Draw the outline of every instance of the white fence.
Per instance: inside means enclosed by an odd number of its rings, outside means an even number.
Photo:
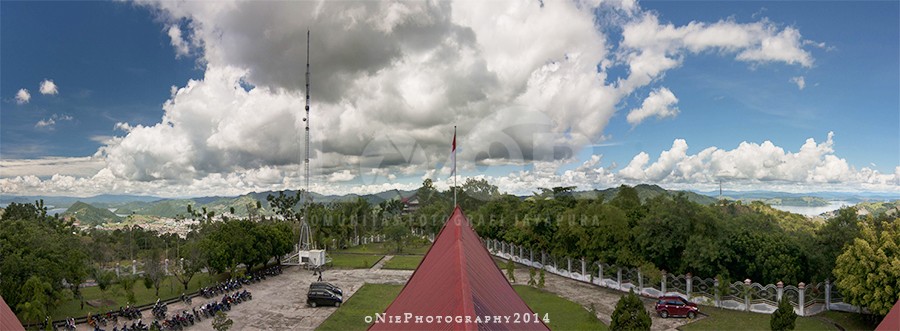
[[[826,310],[834,310],[850,312],[868,312],[863,308],[857,307],[843,301],[843,297],[829,281],[812,285],[807,285],[801,282],[796,286],[779,283],[763,285],[747,279],[743,282],[735,282],[725,287],[720,285],[716,279],[685,275],[662,274],[658,282],[652,281],[637,268],[623,268],[599,262],[588,262],[583,258],[559,257],[536,251],[514,244],[488,239],[485,244],[490,253],[498,257],[536,268],[543,268],[548,272],[564,277],[608,288],[627,292],[632,289],[638,294],[648,297],[656,297],[664,295],[679,295],[695,303],[727,309],[748,311],[771,314],[777,309],[778,302],[785,295],[798,315],[807,316],[814,315]],[[589,271],[589,266],[597,266],[593,270]]]

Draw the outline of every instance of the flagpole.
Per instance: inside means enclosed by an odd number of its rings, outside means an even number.
[[[457,183],[458,171],[456,167],[455,145],[456,133],[456,126],[454,126],[454,157],[453,159],[454,163],[453,167],[454,171],[454,207],[458,206],[457,201],[457,189],[458,191]]]

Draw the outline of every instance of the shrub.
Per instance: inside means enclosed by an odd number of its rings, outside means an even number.
[[[788,301],[786,296],[783,296],[779,303],[778,307],[775,312],[771,315],[770,326],[773,331],[780,331],[793,330],[795,327],[795,321],[797,317],[792,306]]]
[[[618,302],[614,311],[611,317],[610,330],[650,330],[652,321],[641,300],[631,289],[629,294],[622,296]]]
[[[233,324],[233,320],[227,317],[226,313],[222,311],[216,312],[216,314],[211,324],[213,328],[217,331],[226,331],[231,328]]]
[[[545,271],[542,267],[540,270],[538,283],[538,287],[542,289],[545,287]]]

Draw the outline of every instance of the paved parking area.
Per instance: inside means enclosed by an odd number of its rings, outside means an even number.
[[[295,267],[284,268],[283,274],[259,283],[245,286],[253,295],[253,300],[236,305],[227,315],[234,321],[232,330],[312,330],[326,320],[337,308],[329,307],[310,308],[305,305],[307,291],[310,283],[318,279],[311,271]],[[624,293],[595,286],[547,273],[545,277],[545,289],[587,307],[593,302],[599,319],[608,324],[616,303]],[[412,274],[412,270],[393,270],[381,269],[382,264],[392,257],[388,256],[370,269],[334,270],[325,271],[324,279],[337,285],[344,291],[345,301],[350,297],[365,283],[395,284],[403,285]],[[653,321],[652,330],[672,330],[687,323],[687,319],[673,318],[663,319],[651,314]],[[186,331],[212,331],[211,319],[205,319],[199,323],[187,328]],[[526,284],[528,277],[528,269],[518,268],[516,272],[517,284]],[[169,304],[169,312],[179,312],[187,308],[183,303]],[[198,307],[213,299],[193,298],[193,306]],[[649,312],[653,310],[653,300],[644,299],[645,306]],[[153,320],[148,310],[144,314],[145,323]],[[77,330],[92,330],[85,324],[81,324]],[[105,329],[112,330],[112,324]]]
[[[295,267],[284,268],[283,274],[258,283],[245,286],[253,295],[253,300],[233,306],[227,316],[234,321],[232,330],[313,330],[337,309],[333,307],[310,308],[306,306],[306,294],[310,283],[319,279],[310,271]],[[344,291],[345,300],[351,296],[365,283],[404,284],[411,274],[412,270],[380,270],[374,269],[330,270],[324,272],[324,280],[334,283]],[[184,329],[188,331],[212,331],[211,319],[205,319],[195,325]],[[173,303],[167,308],[170,313],[178,312],[190,308],[181,303]],[[197,297],[192,300],[192,307],[198,307],[213,300]],[[149,311],[143,313],[145,324],[154,321]],[[80,324],[77,330],[93,330],[85,324]],[[109,325],[104,329],[111,330],[113,325]]]

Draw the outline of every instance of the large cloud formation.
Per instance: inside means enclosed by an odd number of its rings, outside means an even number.
[[[535,188],[543,181],[556,180],[582,185],[604,185],[624,180],[679,181],[660,174],[670,161],[663,159],[645,169],[647,154],[638,155],[630,166],[617,173],[599,166],[599,154],[573,170],[560,173],[555,169],[571,161],[580,148],[605,139],[604,130],[623,99],[641,92],[692,53],[713,52],[757,65],[772,62],[809,67],[815,63],[798,30],[764,20],[745,24],[727,20],[711,23],[693,22],[684,26],[661,23],[655,13],[642,11],[634,2],[595,3],[583,1],[428,1],[422,2],[326,1],[272,2],[216,1],[137,1],[157,12],[177,57],[195,55],[205,68],[204,78],[173,88],[160,123],[150,126],[115,125],[124,135],[111,140],[91,158],[106,162],[93,177],[56,176],[45,181],[31,175],[0,179],[3,192],[60,192],[49,187],[84,187],[89,191],[152,192],[165,195],[235,194],[257,189],[295,188],[302,176],[307,30],[311,30],[309,57],[311,65],[311,167],[316,176],[314,190],[366,192],[395,187],[416,187],[417,183],[391,183],[396,177],[441,174],[454,124],[462,134],[459,159],[462,167],[523,165],[522,170],[497,179],[503,189],[513,192]],[[642,106],[627,116],[634,126],[652,115],[660,118],[677,116],[677,97],[667,88],[653,89]],[[786,180],[811,181],[835,179],[830,171],[810,177],[785,168]],[[608,40],[604,27],[612,24],[622,31],[622,41]],[[612,68],[625,68],[628,76],[613,80],[606,73]],[[861,172],[847,168],[843,179],[858,179]],[[329,185],[325,182],[363,184],[352,187]],[[680,145],[666,153],[679,153]],[[708,174],[695,178],[709,180]]]
[[[797,153],[788,152],[768,141],[759,144],[755,143],[743,142],[734,150],[723,150],[712,146],[692,155],[687,153],[688,145],[684,139],[675,140],[669,150],[661,152],[656,162],[649,164],[650,158],[647,153],[642,152],[635,156],[627,166],[617,173],[621,179],[637,182],[672,183],[711,183],[719,181],[751,183],[768,183],[778,185],[794,184],[816,186],[820,188],[834,186],[846,183],[857,183],[866,188],[879,189],[900,186],[900,167],[896,167],[895,174],[883,174],[869,168],[855,169],[848,164],[846,160],[833,155],[834,134],[830,132],[825,142],[818,143],[810,137],[800,148]]]

